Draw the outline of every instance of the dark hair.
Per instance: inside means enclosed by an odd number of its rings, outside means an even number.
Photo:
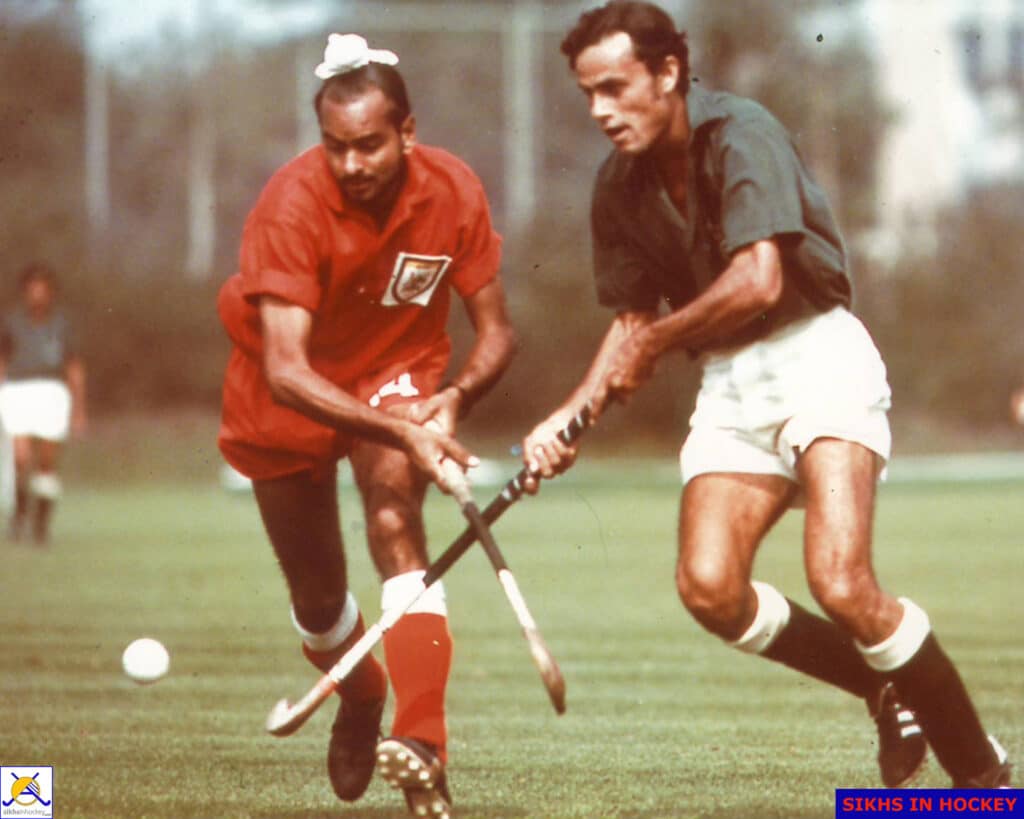
[[[654,74],[662,68],[665,58],[675,56],[680,63],[680,76],[676,88],[683,95],[689,87],[689,51],[685,31],[677,31],[674,21],[664,10],[650,3],[627,0],[613,0],[605,5],[582,14],[574,27],[566,36],[561,45],[561,51],[568,58],[571,69],[575,69],[577,58],[582,51],[612,34],[623,32],[631,37],[635,56]]]
[[[396,128],[400,128],[411,112],[411,108],[404,80],[398,70],[389,65],[378,63],[370,63],[364,67],[328,78],[324,80],[314,99],[314,109],[319,120],[322,100],[326,98],[335,102],[344,102],[361,95],[372,88],[379,88],[393,105],[390,117]]]
[[[19,278],[19,290],[24,291],[31,282],[37,280],[46,282],[53,291],[57,286],[57,281],[56,274],[50,266],[41,262],[32,262],[25,266],[21,271]]]

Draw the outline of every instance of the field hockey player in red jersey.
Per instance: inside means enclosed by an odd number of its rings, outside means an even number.
[[[233,344],[224,384],[220,448],[231,466],[252,479],[257,505],[289,589],[293,621],[308,660],[325,672],[364,634],[364,618],[349,588],[336,493],[338,459],[348,459],[363,503],[370,554],[382,582],[381,607],[401,606],[420,585],[428,559],[421,504],[431,481],[448,490],[440,462],[445,458],[469,466],[475,458],[453,438],[456,423],[496,383],[517,347],[499,274],[500,239],[492,227],[482,184],[464,162],[446,151],[417,144],[415,123],[395,53],[370,48],[362,36],[333,34],[315,74],[323,81],[314,101],[322,142],[281,167],[266,184],[243,228],[239,271],[223,286],[217,306]],[[414,816],[447,817],[451,807],[445,772],[447,741],[445,694],[452,654],[443,585],[437,582],[384,637],[385,670],[371,654],[345,679],[328,749],[328,772],[336,794],[350,802],[364,794],[379,761],[382,774],[402,791]],[[453,292],[461,300],[475,331],[475,340],[451,380],[442,386],[452,347],[445,328]],[[391,736],[377,744],[389,678],[395,699]]]

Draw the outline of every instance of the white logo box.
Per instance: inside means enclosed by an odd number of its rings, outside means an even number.
[[[53,766],[35,765],[0,765],[0,819],[53,819]]]

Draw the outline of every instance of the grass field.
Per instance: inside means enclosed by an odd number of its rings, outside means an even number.
[[[450,690],[451,780],[458,817],[638,818],[823,819],[833,815],[834,787],[876,787],[873,729],[862,704],[763,661],[739,655],[701,632],[677,603],[672,578],[676,486],[660,465],[584,459],[573,472],[510,510],[494,530],[569,684],[568,713],[560,718],[551,710],[508,606],[482,553],[470,552],[446,579],[457,652]],[[280,697],[302,694],[316,677],[298,655],[284,591],[250,497],[221,491],[213,467],[193,479],[71,480],[50,550],[2,545],[0,764],[54,766],[55,815],[63,819],[320,819],[325,816],[388,819],[406,816],[400,796],[377,781],[355,807],[336,802],[326,779],[323,756],[333,703],[290,739],[272,739],[261,730],[267,710]],[[1024,644],[1020,639],[1024,483],[886,487],[880,500],[877,559],[884,585],[923,604],[973,693],[985,721],[1018,760],[1024,756]],[[808,605],[799,559],[799,515],[786,518],[762,550],[757,573]],[[161,638],[172,653],[171,675],[154,686],[136,687],[119,670],[120,651],[142,634]],[[378,615],[378,590],[366,559],[360,514],[351,490],[343,491],[343,512],[355,590],[372,620]],[[455,504],[433,493],[426,510],[435,554],[462,528]],[[948,783],[933,760],[921,786],[943,787]]]

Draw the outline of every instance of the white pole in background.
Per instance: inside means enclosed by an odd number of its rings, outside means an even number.
[[[504,154],[504,166],[507,232],[514,236],[528,228],[536,205],[537,192],[536,188],[538,157],[537,123],[542,119],[543,98],[538,67],[536,38],[542,33],[542,8],[537,2],[524,2],[515,4],[511,18],[507,20],[502,30],[504,107],[506,142]]]
[[[108,131],[109,101],[106,63],[93,32],[94,20],[84,8],[81,21],[83,31],[85,116],[84,174],[89,256],[93,263],[103,265],[107,258],[106,250],[111,215],[109,173],[109,135]]]
[[[295,50],[296,116],[296,153],[300,153],[320,142],[319,126],[313,107],[313,100],[319,82],[313,72],[315,66],[319,63],[324,44],[319,42],[311,42],[309,38],[300,38]]]
[[[186,275],[194,279],[204,279],[211,275],[214,262],[216,235],[216,193],[215,188],[216,132],[214,107],[212,97],[214,89],[207,86],[212,36],[208,15],[216,10],[214,0],[192,0],[187,6],[188,15],[189,53],[186,58],[189,83],[190,120],[188,130],[188,161],[187,184],[188,220],[188,246],[185,264]]]

